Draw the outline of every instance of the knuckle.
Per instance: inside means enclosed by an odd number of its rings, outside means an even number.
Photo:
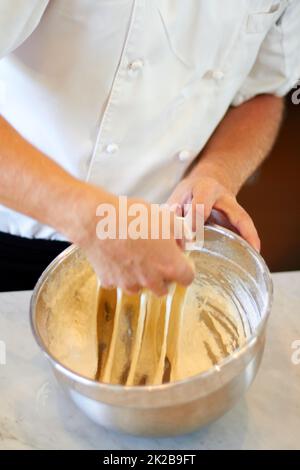
[[[182,285],[186,286],[190,285],[193,281],[195,276],[192,270],[190,270],[186,272],[182,275],[179,281]]]
[[[141,287],[140,285],[134,282],[124,281],[121,286],[124,291],[128,294],[134,294],[138,293]]]
[[[168,263],[163,267],[162,272],[163,278],[167,280],[167,281],[171,281],[175,280],[176,275],[177,271],[176,266],[174,263]]]
[[[111,280],[109,279],[105,279],[101,280],[100,278],[100,286],[106,289],[109,289],[115,287],[115,283]]]
[[[191,266],[184,257],[180,262],[179,261],[172,272],[172,278],[171,280],[175,281],[185,286],[190,285],[194,278],[194,272]]]
[[[167,286],[162,279],[160,281],[156,280],[148,279],[145,283],[145,287],[153,292],[158,296],[161,296],[166,295],[168,290]]]

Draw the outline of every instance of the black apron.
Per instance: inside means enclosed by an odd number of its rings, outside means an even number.
[[[31,290],[44,270],[55,257],[71,244],[67,242],[54,240],[36,239],[25,238],[0,232],[0,292],[8,291],[27,290]]]

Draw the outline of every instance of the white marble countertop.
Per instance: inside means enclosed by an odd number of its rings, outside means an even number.
[[[300,364],[294,364],[292,360],[292,343],[300,338],[300,272],[273,274],[275,293],[274,305],[268,327],[267,343],[262,365],[254,383],[246,395],[235,407],[219,420],[192,434],[182,437],[153,439],[137,438],[108,431],[92,423],[68,401],[56,382],[46,359],[36,345],[30,330],[28,309],[31,292],[0,293],[0,345],[6,347],[6,364],[0,365],[0,449],[187,449],[300,449]]]

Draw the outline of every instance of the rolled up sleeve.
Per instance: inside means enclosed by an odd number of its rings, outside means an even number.
[[[235,106],[239,105],[257,95],[262,94],[273,94],[280,97],[284,96],[292,88],[293,88],[300,77],[300,0],[291,0],[281,16],[271,28],[265,38],[261,46],[255,62],[249,74],[231,103]]]
[[[0,58],[6,55],[19,46],[23,42],[24,42],[37,26],[48,4],[49,0],[0,0]]]

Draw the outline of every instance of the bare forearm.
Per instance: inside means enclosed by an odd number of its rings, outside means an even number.
[[[116,237],[98,237],[96,211],[97,205],[109,202],[117,215],[119,209],[117,197],[99,188],[75,179],[49,158],[44,155],[26,141],[4,120],[0,116],[0,203],[34,218],[44,224],[51,225],[73,242],[80,246],[87,256],[95,270],[103,287],[119,286],[129,293],[137,293],[141,287],[149,288],[158,295],[167,295],[168,282],[176,282],[183,285],[191,284],[194,276],[193,270],[173,236],[168,239],[129,239],[120,240]],[[144,206],[150,214],[148,206],[144,202]]]
[[[226,226],[237,231],[256,249],[260,250],[260,241],[252,219],[236,200],[236,196],[240,188],[246,180],[255,170],[268,154],[275,140],[281,122],[283,110],[283,103],[282,99],[267,95],[263,95],[254,98],[237,108],[231,108],[227,113],[207,144],[199,156],[199,158],[185,177],[174,190],[168,201],[170,205],[176,204],[183,208],[186,201],[192,201],[192,211],[195,219],[197,204],[203,204],[205,220],[210,220]]]
[[[34,218],[44,224],[50,225],[62,233],[73,241],[77,233],[80,237],[85,227],[82,218],[84,198],[89,198],[92,192],[89,186],[73,177],[52,160],[40,152],[19,135],[4,119],[0,117],[0,202],[13,209]]]
[[[270,151],[275,140],[280,126],[284,107],[282,99],[271,95],[260,95],[250,100],[237,108],[230,108],[222,121],[201,153],[200,158],[191,171],[192,176],[207,174],[213,177],[217,177],[232,193],[237,194],[240,188],[247,179],[256,169],[266,157]]]

